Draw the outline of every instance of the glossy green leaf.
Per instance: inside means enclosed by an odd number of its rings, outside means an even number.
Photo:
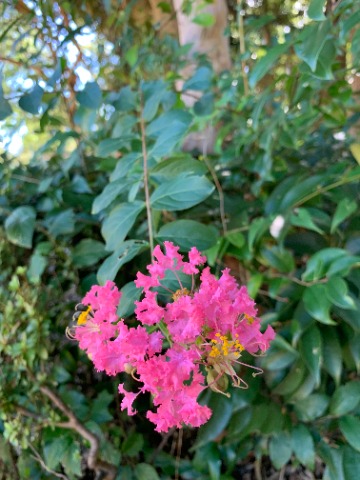
[[[73,251],[73,264],[77,267],[81,268],[90,266],[95,264],[101,259],[107,255],[104,244],[98,241],[91,239],[83,239],[76,245]]]
[[[358,209],[358,205],[356,201],[349,198],[343,198],[339,203],[336,208],[331,225],[331,233],[333,233],[340,224],[351,215]]]
[[[342,433],[346,439],[349,444],[356,450],[360,453],[360,420],[358,417],[346,415],[339,419],[339,426]]]
[[[337,388],[332,397],[330,407],[330,414],[337,416],[341,416],[351,412],[356,408],[360,401],[360,381],[351,381]]]
[[[276,387],[272,390],[275,395],[289,395],[293,393],[302,383],[306,372],[306,368],[303,361],[296,361],[292,366],[288,373]]]
[[[334,378],[336,385],[339,385],[342,371],[342,351],[336,327],[327,327],[323,326],[321,330],[322,340],[322,352],[323,362],[322,367]]]
[[[313,438],[308,428],[304,424],[299,424],[293,428],[291,435],[292,443],[292,447],[295,455],[300,462],[302,464],[313,470],[315,463],[315,447]]]
[[[130,230],[133,226],[139,213],[144,209],[145,205],[144,202],[136,201],[132,203],[124,203],[119,205],[112,210],[103,223],[101,231],[103,236],[106,241],[106,250],[115,251],[120,246]]]
[[[137,255],[143,251],[148,248],[148,243],[144,241],[140,240],[127,240],[118,245],[114,253],[107,258],[102,264],[97,273],[97,279],[102,286],[108,280],[114,280],[118,272],[122,266],[133,259]]]
[[[325,324],[332,325],[337,324],[330,318],[330,312],[331,304],[327,297],[326,293],[326,289],[325,285],[321,284],[315,284],[306,288],[303,298],[305,308],[308,313],[314,318],[320,322]]]
[[[77,93],[76,97],[81,106],[85,107],[89,109],[93,109],[95,110],[99,108],[102,102],[102,94],[99,85],[94,80],[93,82],[89,82],[85,85],[84,89]]]
[[[345,280],[340,277],[335,276],[330,278],[328,282],[325,285],[326,290],[326,294],[331,303],[341,308],[346,309],[356,309],[355,303],[351,296],[348,295],[348,286]]]
[[[38,114],[41,104],[44,92],[43,88],[36,84],[35,86],[30,92],[25,94],[20,98],[19,103],[20,108],[25,111],[34,115]]]
[[[142,293],[142,289],[137,287],[133,281],[124,285],[120,290],[122,294],[121,300],[117,311],[117,315],[122,318],[127,317],[133,314],[135,309],[135,305],[134,302],[139,300]]]
[[[194,246],[198,248],[198,250],[203,251],[213,246],[217,242],[218,236],[215,228],[200,223],[193,220],[176,220],[161,227],[156,236],[157,240],[162,242],[168,240],[179,246],[181,251],[187,252]]]
[[[326,16],[324,14],[324,8],[326,4],[326,0],[311,0],[310,4],[309,5],[307,13],[309,18],[313,20],[320,21],[326,20]]]
[[[270,439],[269,446],[269,455],[272,463],[276,469],[281,469],[290,459],[292,452],[291,436],[285,431],[275,435]]]
[[[116,181],[108,183],[105,187],[101,194],[97,196],[94,200],[92,207],[92,214],[96,214],[100,212],[106,208],[122,193],[128,188],[128,184],[123,178]]]
[[[257,218],[252,221],[252,222],[250,226],[248,237],[248,242],[249,248],[251,251],[254,247],[256,243],[265,233],[268,229],[271,223],[271,219],[267,218]]]
[[[320,369],[321,363],[322,345],[322,341],[320,331],[316,325],[313,325],[304,332],[300,339],[300,343],[299,348],[300,354],[305,364],[309,370],[314,376],[316,380],[316,384],[319,385],[320,383]]]
[[[26,248],[32,248],[32,241],[35,227],[36,213],[35,208],[27,206],[22,206],[15,209],[7,218],[4,223],[6,236],[9,241],[14,244]]]
[[[325,248],[314,254],[307,262],[306,269],[301,278],[306,281],[311,281],[318,280],[324,277],[327,273],[331,264],[337,260],[348,256],[348,252],[346,250],[338,248]]]
[[[329,398],[324,394],[314,393],[302,399],[295,401],[294,408],[299,420],[307,422],[312,421],[322,416],[325,412],[329,404]]]
[[[303,208],[299,208],[294,211],[290,218],[290,221],[293,226],[296,226],[308,229],[316,232],[320,234],[324,233],[314,222],[309,211],[307,209]]]
[[[154,191],[150,199],[152,208],[156,210],[166,210],[170,211],[183,210],[190,208],[206,199],[215,189],[214,185],[204,176],[189,176],[185,177],[181,177],[164,182],[158,187]]]
[[[306,26],[301,37],[301,42],[295,46],[295,50],[299,58],[306,62],[313,72],[316,69],[319,56],[329,34],[331,29],[331,23],[329,20],[325,20],[324,22]]]

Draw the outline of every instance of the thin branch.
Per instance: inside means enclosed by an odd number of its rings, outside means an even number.
[[[69,480],[67,476],[63,474],[57,472],[49,468],[34,447],[30,444],[29,445],[29,446],[33,453],[33,457],[41,466],[44,470],[58,478],[60,478],[64,480]]]
[[[63,428],[70,428],[74,430],[90,443],[90,447],[87,459],[87,464],[90,469],[97,471],[102,470],[108,473],[104,479],[105,480],[114,480],[117,473],[117,468],[112,464],[98,458],[100,445],[98,437],[85,427],[78,419],[73,412],[52,390],[45,386],[41,386],[40,390],[45,396],[49,398],[54,405],[66,416],[68,417],[69,421],[62,424]]]
[[[285,279],[302,286],[309,287],[313,286],[314,285],[327,283],[329,279],[326,277],[322,279],[311,281],[309,282],[301,280],[296,277],[295,277],[288,275],[279,274],[275,273],[271,273],[271,277],[274,278],[280,278]]]
[[[148,158],[147,153],[146,140],[145,125],[143,117],[143,105],[141,91],[140,93],[141,103],[140,124],[142,147],[143,163],[144,181],[145,201],[146,205],[147,217],[148,229],[150,249],[152,258],[152,253],[154,249],[153,229],[152,222],[152,218],[150,200],[149,186],[148,165]]]

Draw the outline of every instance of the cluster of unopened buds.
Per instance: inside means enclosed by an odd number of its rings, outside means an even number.
[[[135,282],[137,288],[143,289],[143,299],[137,302],[134,314],[137,321],[134,326],[128,326],[123,319],[118,318],[117,311],[121,295],[114,283],[109,281],[103,286],[96,285],[86,294],[75,315],[76,324],[70,329],[70,335],[79,342],[79,346],[87,353],[98,371],[104,371],[111,376],[124,371],[139,383],[137,392],[128,391],[123,384],[119,384],[119,392],[124,395],[120,408],[127,409],[129,416],[136,413],[133,404],[140,393],[150,392],[155,410],[147,411],[147,418],[155,424],[157,432],[165,432],[174,426],[179,428],[186,424],[197,427],[205,423],[211,416],[210,408],[197,402],[199,395],[206,388],[228,395],[227,390],[230,378],[233,386],[247,389],[247,384],[237,372],[240,365],[253,368],[256,374],[262,372],[258,368],[242,363],[239,359],[244,351],[254,355],[265,352],[275,335],[274,330],[269,325],[262,334],[254,301],[250,298],[245,286],[240,287],[226,268],[218,279],[204,266],[206,259],[194,246],[189,253],[187,262],[179,252],[179,248],[168,242],[164,242],[165,252],[157,245],[153,252],[153,262],[147,267],[148,275],[138,272]],[[177,290],[171,290],[168,285],[177,282]]]

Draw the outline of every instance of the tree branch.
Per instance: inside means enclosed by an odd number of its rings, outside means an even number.
[[[62,424],[63,428],[70,428],[74,430],[90,443],[90,448],[87,459],[87,464],[90,469],[97,471],[102,470],[106,472],[107,474],[104,480],[114,480],[117,472],[116,466],[98,458],[99,452],[99,441],[98,437],[85,427],[78,419],[72,411],[57,395],[57,394],[47,387],[43,386],[39,389],[45,396],[49,398],[54,405],[66,416],[68,417],[69,421]]]

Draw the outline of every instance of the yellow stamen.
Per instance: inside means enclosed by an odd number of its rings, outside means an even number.
[[[182,289],[178,289],[172,296],[173,301],[177,301],[180,297],[185,296],[191,295],[190,294],[191,292],[186,288],[180,288]]]

